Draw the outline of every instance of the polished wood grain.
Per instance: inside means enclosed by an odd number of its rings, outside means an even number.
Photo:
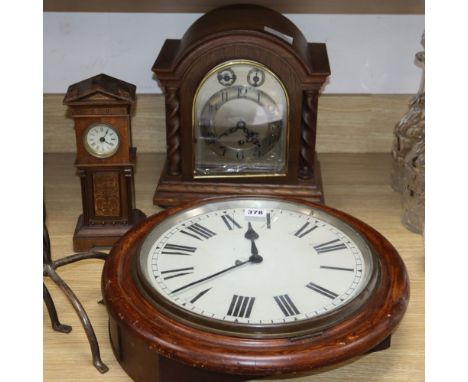
[[[392,191],[389,182],[391,159],[389,154],[323,154],[318,156],[322,164],[324,186],[327,193],[327,204],[351,214],[377,229],[396,247],[406,264],[411,281],[411,300],[406,314],[398,329],[392,337],[392,346],[387,350],[367,355],[339,368],[316,373],[311,376],[302,375],[297,378],[288,380],[300,382],[337,382],[345,379],[351,382],[374,381],[397,382],[410,380],[418,382],[424,380],[424,258],[422,237],[406,230],[400,223],[400,195]],[[58,334],[51,329],[46,309],[44,309],[44,381],[93,381],[105,380],[126,382],[130,381],[115,359],[108,340],[107,314],[104,306],[96,303],[101,298],[100,283],[102,263],[95,260],[70,265],[60,270],[61,275],[73,289],[85,307],[91,319],[100,343],[102,358],[111,369],[106,375],[100,375],[92,365],[88,343],[72,308],[54,285],[45,280],[55,302],[62,322],[75,327],[70,334]],[[72,236],[76,214],[80,211],[80,199],[79,181],[73,174],[74,154],[46,154],[44,158],[44,189],[48,218],[47,222],[51,237],[53,258],[58,258],[72,253]],[[136,205],[148,215],[158,211],[152,204],[151,197],[157,179],[153,172],[161,170],[163,155],[159,154],[139,154],[136,178]]]
[[[316,148],[319,153],[340,152],[356,153],[375,152],[388,152],[392,146],[393,134],[393,127],[407,111],[411,95],[360,95],[356,94],[342,95],[331,95],[325,94],[320,96],[318,106],[317,139]],[[139,153],[156,152],[164,153],[166,149],[165,108],[163,95],[158,94],[138,94],[132,121],[133,143],[137,148]],[[57,94],[46,94],[43,99],[44,111],[44,119],[43,142],[44,152],[75,152],[75,140],[72,120],[65,117],[66,109],[62,104],[63,95]]]
[[[424,0],[313,0],[297,0],[293,1],[281,0],[243,0],[242,3],[250,3],[267,6],[280,12],[289,13],[309,13],[362,14],[424,14]],[[203,0],[199,1],[183,0],[172,1],[168,0],[161,0],[157,1],[147,0],[134,1],[126,0],[101,1],[89,0],[75,1],[69,0],[44,0],[44,11],[55,12],[61,11],[70,12],[162,12],[204,12],[229,3],[224,0]],[[231,1],[230,3],[239,3],[239,1]]]

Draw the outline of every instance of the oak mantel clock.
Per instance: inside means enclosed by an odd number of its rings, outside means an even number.
[[[77,154],[75,163],[81,182],[83,213],[78,219],[73,239],[74,250],[82,251],[98,246],[109,247],[136,223],[144,219],[145,215],[134,207],[134,175],[136,160],[136,150],[131,143],[131,107],[135,100],[135,86],[104,74],[100,74],[72,85],[68,88],[63,103],[69,107],[69,113],[74,120]]]
[[[237,382],[281,375],[289,376],[339,364],[358,356],[390,346],[390,337],[403,317],[409,299],[409,282],[404,263],[392,245],[375,230],[353,217],[323,205],[292,198],[249,196],[233,196],[193,201],[164,211],[151,217],[127,233],[113,248],[103,270],[102,292],[110,320],[109,331],[112,347],[119,363],[133,380],[140,382]]]
[[[154,204],[163,206],[176,205],[184,201],[208,196],[253,193],[268,195],[298,196],[313,201],[323,202],[320,170],[315,151],[318,93],[330,73],[326,46],[322,43],[308,43],[297,27],[283,15],[263,7],[251,5],[235,5],[216,9],[199,18],[187,31],[181,40],[166,40],[152,68],[165,94],[166,112],[167,155],[166,162],[153,198]]]

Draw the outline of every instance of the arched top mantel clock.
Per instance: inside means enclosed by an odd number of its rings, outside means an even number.
[[[167,159],[154,196],[154,203],[161,206],[175,205],[185,201],[209,196],[254,193],[281,196],[298,196],[314,201],[323,201],[320,171],[315,152],[318,92],[330,73],[325,43],[309,43],[296,26],[284,16],[267,8],[251,5],[232,5],[213,10],[195,21],[180,40],[167,39],[152,69],[165,93],[166,111]]]

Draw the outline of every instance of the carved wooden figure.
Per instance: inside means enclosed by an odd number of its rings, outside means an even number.
[[[132,147],[131,136],[131,108],[135,101],[135,86],[104,74],[100,74],[70,86],[65,96],[63,103],[69,107],[69,112],[75,123],[77,154],[75,163],[81,182],[83,213],[78,220],[73,239],[74,249],[79,252],[97,246],[109,247],[122,235],[135,224],[146,217],[143,213],[135,208],[134,193],[134,174],[136,162],[136,148]]]
[[[319,163],[316,157],[315,148],[318,98],[320,89],[330,73],[326,46],[322,43],[308,43],[298,28],[284,16],[267,8],[251,5],[236,5],[219,8],[208,13],[196,21],[187,31],[181,40],[167,39],[152,68],[165,94],[166,107],[167,159],[152,201],[161,206],[176,205],[184,201],[210,196],[255,193],[270,195],[297,196],[313,201],[324,202]]]

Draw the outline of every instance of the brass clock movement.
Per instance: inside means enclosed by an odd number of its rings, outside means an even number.
[[[131,107],[135,100],[135,86],[104,74],[100,74],[72,85],[68,89],[63,102],[68,105],[70,114],[74,121],[76,137],[77,156],[75,162],[81,182],[83,213],[78,220],[73,239],[74,251],[83,251],[98,246],[109,247],[135,224],[147,217],[141,211],[135,208],[134,195],[134,175],[136,160],[136,150],[131,143]]]
[[[264,7],[249,5],[235,5],[217,9],[208,13],[196,21],[179,40],[166,40],[152,69],[165,93],[166,109],[167,159],[152,201],[161,206],[176,205],[184,201],[217,195],[229,195],[251,193],[282,196],[298,196],[313,201],[324,202],[320,171],[315,150],[318,92],[330,73],[325,44],[307,42],[297,27],[283,15]]]
[[[277,375],[287,376],[337,364],[373,350],[380,350],[389,346],[391,335],[403,317],[409,298],[409,282],[404,263],[389,242],[369,226],[344,213],[322,205],[293,198],[234,196],[195,201],[165,210],[130,231],[113,248],[103,270],[102,289],[110,320],[109,332],[114,353],[124,370],[136,381],[178,382],[241,381]]]

